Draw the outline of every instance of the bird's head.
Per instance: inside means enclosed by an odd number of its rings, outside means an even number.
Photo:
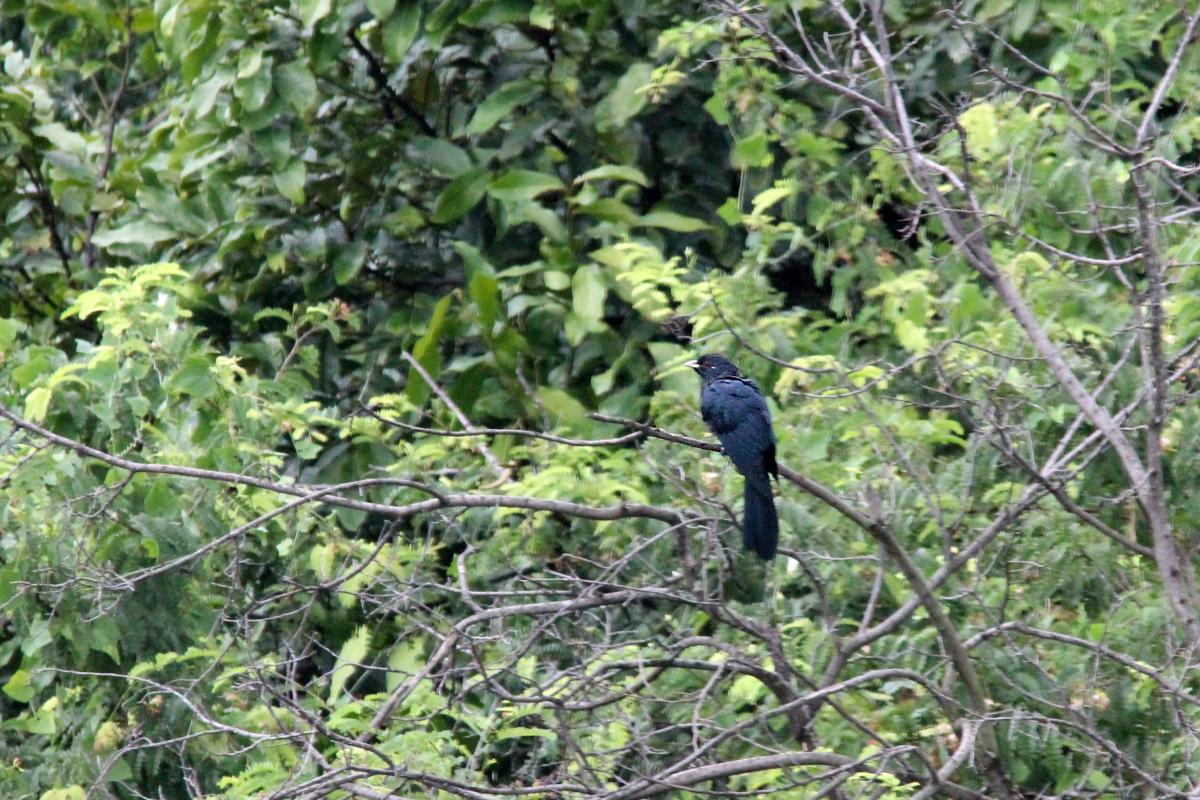
[[[694,369],[705,383],[728,377],[736,377],[740,375],[738,368],[730,361],[722,356],[714,354],[705,354],[685,364]]]

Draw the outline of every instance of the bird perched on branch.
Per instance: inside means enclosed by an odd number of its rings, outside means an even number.
[[[771,559],[775,555],[778,542],[778,520],[768,475],[778,478],[775,454],[776,441],[773,433],[770,413],[763,395],[753,381],[741,375],[736,365],[719,355],[707,354],[686,363],[697,372],[701,380],[701,413],[705,422],[721,443],[723,450],[745,479],[743,537],[744,546],[764,559]]]

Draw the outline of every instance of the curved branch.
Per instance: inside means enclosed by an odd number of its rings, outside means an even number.
[[[649,776],[630,783],[618,790],[602,796],[603,800],[632,800],[671,790],[675,776],[691,772],[689,766],[722,743],[746,730],[771,718],[789,713],[797,708],[809,706],[825,701],[834,695],[869,682],[899,678],[911,679],[929,689],[928,681],[913,678],[914,673],[910,670],[885,668],[869,671],[811,692],[794,700],[756,714],[726,729],[664,769],[655,776]],[[975,800],[984,796],[971,792],[970,797]],[[915,781],[925,782],[922,777],[913,777]],[[654,789],[662,789],[648,794],[643,793]]]
[[[512,616],[560,614],[610,605],[620,605],[646,596],[661,597],[662,593],[633,590],[625,590],[558,601],[551,601],[486,609],[471,615],[456,623],[421,669],[403,683],[396,687],[380,705],[364,733],[359,738],[360,742],[369,743],[386,727],[393,712],[440,663],[451,654],[468,629],[483,622]]]
[[[378,57],[362,43],[355,31],[352,29],[347,31],[347,37],[355,51],[365,60],[368,74],[385,100],[382,106],[385,115],[394,126],[399,127],[399,122],[393,109],[398,108],[418,125],[423,134],[432,137],[437,137],[437,130],[425,119],[423,115],[391,87]]]
[[[643,432],[637,431],[620,436],[601,439],[579,439],[559,436],[538,431],[521,429],[473,428],[469,430],[450,430],[413,425],[385,417],[372,408],[363,405],[363,410],[372,417],[386,425],[410,432],[452,438],[467,438],[477,436],[507,436],[538,439],[558,444],[583,447],[594,446],[618,446],[633,443],[647,437]]]
[[[163,475],[249,486],[301,498],[308,502],[319,500],[323,503],[375,513],[391,518],[404,518],[441,508],[510,508],[552,512],[585,519],[605,521],[634,517],[653,519],[675,525],[688,521],[690,517],[677,510],[643,504],[623,502],[614,506],[594,507],[572,502],[520,496],[477,494],[446,494],[420,483],[398,478],[379,478],[353,482],[347,486],[380,485],[402,486],[419,489],[435,497],[401,506],[353,499],[329,493],[343,487],[333,486],[286,484],[231,472],[134,461],[116,456],[51,431],[19,417],[0,405],[0,416],[18,427],[56,444],[107,464],[134,473]]]
[[[968,649],[972,649],[981,643],[1002,633],[1010,631],[1035,638],[1062,643],[1088,650],[1131,670],[1149,678],[1167,693],[1192,705],[1200,707],[1200,698],[1183,690],[1166,679],[1161,672],[1127,654],[1115,650],[1097,642],[1050,630],[1036,628],[1018,621],[1010,621],[979,632],[968,639],[963,645]]]
[[[881,521],[871,518],[822,484],[783,465],[779,465],[779,475],[830,507],[872,536],[899,567],[921,605],[929,615],[955,668],[961,676],[971,702],[972,711],[981,716],[986,713],[985,698],[982,685],[953,624],[922,573],[913,562],[891,529]],[[692,438],[666,432],[645,424],[606,415],[592,414],[594,419],[628,425],[650,436],[702,449],[720,451],[718,446]]]
[[[1178,43],[1167,67],[1155,88],[1137,130],[1134,150],[1140,150],[1146,145],[1150,130],[1158,111],[1161,106],[1181,67],[1184,56],[1189,47],[1195,40],[1200,22],[1200,7],[1196,7],[1188,17],[1183,34],[1179,38]]]
[[[669,785],[662,785],[635,796],[636,800],[655,796],[679,787],[691,786],[704,781],[771,769],[802,766],[826,766],[846,771],[865,763],[865,759],[855,759],[835,753],[816,752],[806,753],[793,752],[721,762],[687,770],[672,776]],[[960,785],[941,780],[926,787],[933,794],[941,794],[954,800],[986,800],[986,795]],[[914,773],[894,771],[894,775],[903,783],[924,782],[922,777]],[[878,758],[888,755],[885,751],[872,756]],[[902,752],[903,748],[896,748]]]

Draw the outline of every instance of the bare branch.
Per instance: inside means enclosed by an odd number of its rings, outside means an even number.
[[[442,493],[426,485],[399,478],[381,478],[352,482],[351,486],[366,485],[417,487],[435,497],[401,506],[357,500],[325,492],[330,487],[287,484],[252,477],[238,473],[133,461],[115,456],[58,434],[21,418],[0,405],[0,417],[51,442],[115,467],[134,473],[164,475],[249,486],[277,493],[295,496],[311,503],[314,492],[323,503],[370,512],[393,518],[402,518],[441,508],[515,508],[553,512],[595,520],[610,520],[631,517],[646,517],[675,525],[687,518],[678,511],[636,503],[627,503],[597,508],[571,502],[520,496]]]
[[[454,415],[459,421],[467,432],[475,433],[476,429],[461,409],[429,373],[420,362],[406,350],[402,350],[401,355],[421,377],[430,388]],[[510,469],[506,470],[489,448],[486,443],[481,441],[477,445],[479,450],[493,470],[501,474],[498,483],[503,483],[511,473]]]
[[[1200,7],[1197,7],[1188,17],[1184,31],[1180,37],[1168,65],[1155,87],[1137,130],[1134,145],[1134,151],[1141,151],[1149,141],[1150,132],[1156,116],[1181,67],[1184,56],[1195,40],[1200,22]]]

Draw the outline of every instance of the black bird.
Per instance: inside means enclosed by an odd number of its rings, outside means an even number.
[[[720,355],[708,354],[688,363],[701,377],[701,413],[705,422],[721,443],[723,450],[745,478],[743,540],[744,546],[764,559],[771,559],[775,555],[778,542],[778,520],[768,476],[778,477],[771,417],[765,399],[754,381],[742,376],[734,364]]]

